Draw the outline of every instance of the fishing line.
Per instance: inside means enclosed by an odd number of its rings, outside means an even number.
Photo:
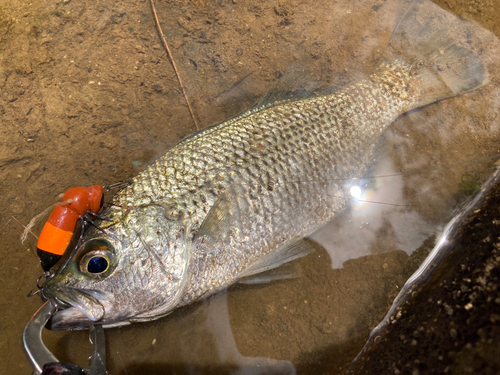
[[[389,174],[361,177],[337,178],[330,178],[324,180],[326,181],[336,181],[359,180],[368,180],[381,178],[394,177],[421,173],[430,172],[441,169],[450,169],[454,167],[466,165],[494,159],[499,158],[500,160],[500,153],[495,155],[486,157],[478,159],[471,160],[463,162],[451,164],[425,169],[420,169],[415,171],[411,171]],[[291,182],[302,183],[313,182],[317,180],[298,180],[284,181],[287,182]]]
[[[45,209],[40,213],[33,217],[25,228],[20,238],[22,244],[24,243],[26,239],[28,234],[36,223],[36,222],[40,220],[40,218],[44,216],[55,207],[58,205],[64,205],[70,203],[71,203],[71,199],[63,202],[57,202],[51,205]]]
[[[500,158],[500,154],[495,155],[472,160],[424,169],[412,171],[378,175],[374,176],[358,177],[334,178],[301,179],[299,180],[289,180],[275,181],[273,177],[269,175],[267,176],[253,176],[256,177],[260,177],[260,181],[257,183],[267,190],[268,183],[263,179],[266,177],[270,180],[274,181],[274,185],[293,183],[312,183],[321,181],[322,182],[337,182],[353,180],[353,181],[358,180],[360,181],[373,180],[380,178],[394,177],[414,174],[430,172],[442,169],[450,169],[455,167],[477,163],[494,159]],[[363,203],[369,203],[400,207],[411,207],[411,205],[404,204],[388,203],[376,201],[364,200],[354,197],[343,196],[345,197],[327,194],[329,196],[341,199],[346,199]],[[250,183],[240,183],[241,186],[250,186]],[[223,190],[227,190],[234,182]],[[217,170],[212,170],[216,175]]]

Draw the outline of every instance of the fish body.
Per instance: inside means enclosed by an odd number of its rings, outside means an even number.
[[[98,322],[107,326],[154,319],[221,290],[242,279],[276,267],[304,254],[301,241],[347,207],[349,187],[345,181],[362,176],[372,160],[374,148],[381,134],[399,115],[417,107],[479,87],[487,82],[487,75],[482,65],[471,52],[457,46],[441,35],[424,32],[411,50],[402,48],[401,37],[408,41],[408,28],[414,18],[413,10],[406,15],[375,72],[365,80],[329,95],[273,103],[250,110],[235,118],[204,130],[181,142],[135,177],[131,184],[115,195],[111,206],[102,213],[103,220],[98,223],[102,230],[91,229],[80,242],[78,247],[42,289],[44,298],[56,298],[68,307],[58,312],[52,319],[52,328],[77,328]],[[445,72],[436,68],[440,62],[447,63]]]

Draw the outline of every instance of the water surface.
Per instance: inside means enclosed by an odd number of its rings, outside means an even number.
[[[432,248],[435,236],[464,200],[491,174],[495,155],[499,154],[499,62],[490,60],[491,84],[474,92],[434,104],[402,116],[386,132],[363,187],[363,202],[352,201],[352,206],[310,239],[316,251],[295,263],[302,276],[265,285],[238,285],[201,303],[183,308],[160,320],[107,331],[110,374],[169,373],[341,373],[363,345],[371,329],[381,320],[404,282]],[[22,246],[19,240],[23,224],[57,200],[58,194],[73,186],[110,183],[129,178],[184,137],[196,131],[169,61],[157,37],[149,2],[87,2],[89,1],[27,4],[14,2],[0,10],[0,75],[0,130],[0,189],[3,202],[0,221],[4,266],[0,347],[4,366],[0,372],[30,373],[20,347],[21,332],[28,319],[41,304],[37,298],[26,298],[42,271],[32,251],[37,244],[33,236]],[[199,126],[206,127],[235,115],[254,104],[271,88],[282,85],[308,91],[349,84],[370,74],[409,2],[341,1],[331,2],[287,2],[232,1],[156,4],[163,30],[169,41]],[[86,332],[46,332],[44,339],[59,359],[85,366],[90,350]],[[440,4],[455,14],[473,19],[500,36],[497,1],[471,5],[467,1]],[[42,222],[33,231],[40,233]]]

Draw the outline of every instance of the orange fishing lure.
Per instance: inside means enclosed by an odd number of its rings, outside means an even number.
[[[37,252],[42,264],[42,268],[46,270],[50,269],[65,252],[73,236],[76,226],[78,220],[88,213],[97,214],[102,206],[103,202],[103,188],[98,185],[93,185],[89,187],[78,187],[72,188],[66,191],[61,199],[61,203],[56,206],[51,213],[40,235],[37,246]]]

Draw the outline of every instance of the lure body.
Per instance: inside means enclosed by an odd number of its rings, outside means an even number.
[[[66,250],[72,238],[78,220],[89,212],[96,215],[102,206],[103,194],[103,188],[98,185],[93,185],[89,187],[75,187],[66,191],[61,199],[61,203],[54,208],[44,226],[40,235],[37,246],[37,252],[42,264],[42,268],[46,271],[52,267],[60,258]]]

